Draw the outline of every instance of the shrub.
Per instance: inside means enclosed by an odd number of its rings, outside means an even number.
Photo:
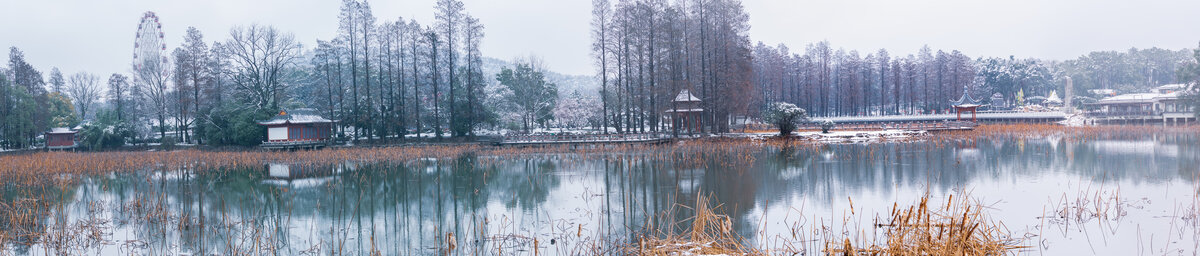
[[[822,131],[822,133],[828,133],[830,129],[831,129],[835,126],[835,122],[827,119],[820,122],[820,126]]]
[[[795,130],[798,124],[808,120],[806,110],[789,103],[780,102],[776,102],[769,105],[763,116],[764,121],[776,126],[780,132],[780,136],[788,136]]]
[[[160,148],[165,150],[169,150],[174,148],[177,144],[178,143],[178,139],[174,136],[165,136],[161,138],[160,139]]]
[[[96,121],[90,124],[85,125],[80,132],[80,145],[95,150],[118,147],[122,146],[135,135],[134,129],[129,123],[118,120],[114,111],[99,111],[96,116]]]
[[[256,146],[261,142],[266,130],[263,126],[258,125],[257,121],[271,118],[273,114],[279,112],[271,110],[256,110],[250,107],[244,107],[232,102],[227,102],[209,111],[207,115],[198,118],[198,136],[208,145],[229,145]]]

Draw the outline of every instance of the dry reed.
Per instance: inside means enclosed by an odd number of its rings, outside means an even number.
[[[964,198],[955,199],[952,195],[944,204],[930,205],[929,198],[925,197],[914,205],[904,208],[897,207],[892,210],[889,221],[875,224],[876,227],[883,228],[886,241],[882,244],[855,245],[849,238],[826,240],[826,254],[851,255],[996,255],[1011,253],[1022,247],[1014,245],[1018,242],[1011,238],[1003,226],[988,219],[980,204],[971,202]]]
[[[729,216],[716,213],[714,208],[720,208],[719,204],[714,207],[710,206],[711,202],[707,196],[699,195],[696,202],[695,216],[689,219],[691,224],[687,231],[680,234],[671,234],[661,237],[643,237],[633,244],[627,245],[626,252],[630,254],[643,255],[766,255],[755,248],[745,246],[744,238],[734,232],[732,221]]]

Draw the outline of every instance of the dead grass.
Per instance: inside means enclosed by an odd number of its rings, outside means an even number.
[[[418,158],[435,157],[433,158],[452,157],[477,150],[480,146],[470,145],[457,146],[422,146],[375,148],[343,148],[307,151],[284,152],[252,151],[237,151],[223,152],[188,150],[161,152],[45,152],[26,154],[0,156],[0,180],[6,180],[8,185],[32,185],[67,184],[80,176],[106,174],[110,172],[131,172],[149,169],[160,170],[188,169],[193,170],[214,170],[233,167],[259,167],[267,163],[335,164],[350,161],[359,162],[404,161]]]
[[[1168,127],[1153,125],[1117,125],[1072,127],[1055,124],[995,124],[993,125],[982,125],[971,131],[955,131],[946,134],[958,137],[1030,138],[1037,138],[1051,136],[1061,136],[1068,139],[1088,140],[1105,139],[1129,139],[1142,138],[1150,134],[1195,134],[1200,131],[1200,126],[1172,126]]]
[[[633,244],[626,246],[626,253],[636,255],[767,255],[757,249],[745,246],[745,240],[733,231],[732,220],[726,215],[716,213],[714,209],[721,205],[712,206],[707,196],[699,195],[696,202],[695,216],[689,219],[691,223],[689,229],[680,234],[670,234],[660,237],[644,237]]]
[[[1021,247],[1008,235],[1008,231],[1001,225],[989,220],[981,205],[962,198],[956,200],[952,195],[944,205],[929,205],[929,197],[924,197],[917,204],[903,208],[895,205],[888,221],[874,224],[883,229],[885,240],[882,244],[876,243],[865,244],[852,242],[850,238],[826,240],[825,252],[829,254],[846,255],[997,255],[1013,253]]]

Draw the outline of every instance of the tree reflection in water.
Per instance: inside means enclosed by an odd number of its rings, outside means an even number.
[[[153,170],[88,178],[78,185],[48,190],[7,186],[1,198],[4,206],[20,205],[28,198],[39,198],[33,221],[15,222],[13,210],[0,219],[7,250],[22,255],[61,252],[97,254],[234,254],[238,252],[264,252],[272,254],[363,254],[376,251],[385,255],[450,254],[457,255],[532,254],[535,246],[540,254],[614,253],[618,246],[648,236],[683,231],[697,194],[710,195],[734,221],[736,231],[762,247],[794,242],[779,240],[800,221],[809,229],[843,224],[837,220],[852,197],[857,207],[883,212],[895,202],[907,202],[924,194],[947,195],[964,188],[984,190],[983,198],[1002,198],[1004,189],[1023,188],[1023,183],[1038,182],[1052,190],[1055,180],[1085,181],[1120,185],[1123,193],[1162,192],[1152,185],[1165,182],[1186,183],[1194,191],[1200,153],[1195,136],[1153,136],[1136,141],[1084,141],[1061,139],[978,139],[949,142],[918,142],[761,148],[749,152],[718,150],[594,156],[551,154],[515,156],[464,155],[456,158],[421,159],[400,163],[344,163],[336,165],[269,164],[259,168],[217,171],[193,170]],[[1036,225],[1043,201],[1016,201],[1007,211],[1016,216],[1009,226]],[[106,230],[97,236],[106,242],[89,242],[94,235],[69,230],[94,230],[97,226]],[[1142,224],[1156,219],[1135,219]]]

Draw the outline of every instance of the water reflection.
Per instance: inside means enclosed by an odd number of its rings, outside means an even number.
[[[573,254],[595,252],[593,246],[624,244],[641,236],[684,230],[690,207],[699,194],[711,195],[735,221],[734,229],[760,244],[794,220],[791,211],[814,217],[806,225],[834,225],[853,197],[856,207],[884,211],[894,203],[926,194],[950,194],[959,189],[973,189],[983,197],[1002,198],[1006,190],[1025,188],[1034,183],[1053,191],[1055,182],[1087,181],[1120,185],[1124,193],[1161,193],[1156,186],[1165,182],[1181,183],[1194,191],[1200,153],[1195,136],[1149,136],[1139,140],[1077,141],[1060,138],[977,140],[880,144],[840,144],[816,147],[766,148],[747,157],[728,152],[676,153],[643,156],[625,155],[602,156],[540,155],[513,157],[467,155],[450,159],[422,159],[401,163],[345,163],[337,165],[268,164],[260,168],[223,170],[159,170],[94,177],[72,188],[44,191],[30,191],[9,187],[1,198],[6,205],[16,205],[35,194],[46,198],[35,222],[17,223],[0,218],[5,235],[13,241],[6,250],[20,254],[41,254],[45,252],[77,252],[118,255],[131,253],[208,255],[252,251],[273,254],[362,254],[375,251],[387,255],[440,254],[471,255],[490,254]],[[1014,216],[1009,226],[1034,225],[1045,202],[1030,199],[1005,209]],[[70,229],[104,228],[98,239],[106,241],[88,243],[86,232],[68,233]],[[54,237],[82,237],[63,243]]]

